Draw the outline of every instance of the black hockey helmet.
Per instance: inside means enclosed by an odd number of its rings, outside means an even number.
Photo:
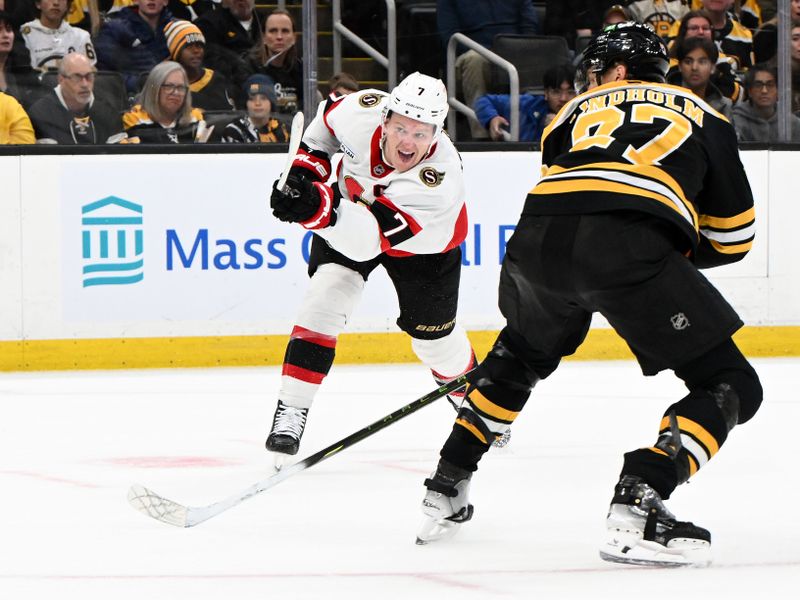
[[[583,58],[576,73],[575,88],[579,93],[585,91],[588,85],[590,74],[601,74],[620,61],[626,65],[630,79],[664,83],[669,64],[666,46],[660,37],[647,25],[631,22],[624,22],[608,26],[591,40],[585,49]]]

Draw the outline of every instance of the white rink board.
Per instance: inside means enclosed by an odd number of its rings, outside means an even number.
[[[19,159],[12,157],[0,157],[0,339],[20,339],[22,335],[22,293],[20,222],[20,202]]]
[[[28,156],[0,158],[0,175],[4,183],[0,214],[2,261],[0,265],[0,340],[278,334],[287,333],[307,285],[305,253],[309,236],[298,227],[277,222],[268,211],[268,194],[284,163],[283,154],[219,155]],[[756,198],[759,233],[752,252],[742,263],[707,273],[750,324],[792,324],[800,322],[798,264],[771,254],[795,244],[790,224],[796,222],[800,207],[789,200],[791,164],[797,153],[760,151],[742,153]],[[526,192],[535,184],[540,172],[540,154],[531,152],[464,153],[470,223],[465,249],[459,319],[470,330],[498,329],[502,323],[496,304],[500,255],[518,217]],[[347,331],[394,331],[397,311],[393,288],[380,269],[374,273]],[[140,282],[85,285],[92,276],[104,275],[110,263],[118,276],[141,274]],[[770,199],[781,201],[780,220],[770,223]],[[779,276],[772,280],[771,265],[781,265]],[[124,238],[125,257],[117,256]],[[141,240],[140,254],[135,252],[137,238]],[[117,271],[124,263],[130,271]]]

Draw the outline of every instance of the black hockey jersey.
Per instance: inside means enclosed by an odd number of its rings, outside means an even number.
[[[576,214],[636,209],[673,222],[687,236],[686,252],[691,255],[698,267],[711,267],[740,260],[751,248],[755,230],[753,199],[747,178],[739,157],[735,131],[727,119],[685,88],[662,84],[628,81],[620,81],[599,86],[577,97],[565,105],[544,133],[542,141],[542,178],[528,196],[522,214]]]

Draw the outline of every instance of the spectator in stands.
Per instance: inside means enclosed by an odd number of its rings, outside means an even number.
[[[735,68],[739,71],[746,71],[753,63],[753,49],[752,34],[749,29],[734,19],[730,10],[734,0],[703,0],[703,7],[710,17],[713,31],[713,38],[721,52],[728,56],[736,59],[737,63]]]
[[[33,124],[37,141],[41,143],[74,144],[100,144],[118,141],[123,128],[120,115],[109,102],[94,95],[94,85],[96,70],[91,62],[84,54],[70,53],[64,57],[60,64],[58,74],[58,85],[45,96],[36,102],[28,112]]]
[[[156,144],[205,142],[211,134],[210,128],[206,128],[201,111],[192,107],[191,96],[185,71],[177,62],[165,61],[155,66],[148,76],[140,95],[140,102],[122,117],[129,143],[152,143]]]
[[[189,21],[181,20],[173,20],[166,26],[164,31],[171,59],[182,65],[188,76],[193,105],[201,110],[228,111],[235,109],[234,103],[229,92],[229,84],[225,77],[213,70],[204,67],[203,63],[205,47],[205,39],[199,28]]]
[[[298,54],[296,44],[295,24],[289,12],[283,9],[275,9],[270,13],[265,22],[263,44],[255,47],[251,53],[251,65],[254,72],[268,76],[274,81],[276,104],[273,109],[278,112],[292,114],[303,108],[303,66]]]
[[[539,33],[538,17],[531,0],[507,0],[502,2],[494,0],[437,0],[437,24],[444,47],[446,48],[452,35],[458,31],[486,48],[491,49],[494,37],[499,34],[526,34],[531,35]],[[465,50],[464,46],[459,46],[459,55],[455,64],[457,82],[461,83],[461,93],[467,105],[474,106],[476,99],[487,93],[487,83],[490,77],[490,63],[474,50]],[[473,139],[486,139],[489,133],[476,121],[470,120],[470,127]]]
[[[574,85],[575,70],[570,64],[549,68],[543,75],[544,95],[535,95],[530,93],[520,94],[520,116],[519,141],[539,142],[544,129],[564,105],[576,95]],[[510,108],[510,95],[482,95],[476,102],[475,110],[481,125],[488,129],[492,140],[497,141],[508,139],[508,128],[511,109]]]
[[[777,52],[777,28],[778,24],[777,15],[771,20],[764,22],[762,26],[756,31],[753,37],[753,49],[756,62],[766,62],[774,58]],[[790,0],[790,15],[792,22],[796,21],[800,21],[800,0]]]
[[[705,10],[692,10],[687,13],[679,23],[675,30],[676,36],[670,44],[670,68],[667,76],[668,80],[676,77],[679,70],[676,55],[677,48],[685,38],[701,37],[714,42],[712,21],[710,16]],[[712,78],[712,82],[726,98],[730,98],[733,104],[741,101],[743,96],[740,82],[735,70],[738,63],[737,58],[725,55],[720,51]],[[715,42],[719,51],[720,42]]]
[[[226,48],[243,59],[253,46],[259,44],[262,39],[262,29],[260,20],[255,10],[255,0],[229,0],[226,5],[213,11],[207,12],[197,19],[195,23],[201,30],[209,46],[216,45]]]
[[[6,13],[10,19],[13,28],[18,31],[21,25],[36,18],[37,12],[33,2],[30,0],[0,0],[0,11]]]
[[[169,0],[168,4],[168,8],[176,19],[194,21],[209,12],[213,11],[221,5],[213,0]]]
[[[634,20],[626,8],[618,4],[616,4],[607,9],[604,14],[600,29],[616,24]],[[582,64],[584,55],[583,50],[584,46],[580,43],[582,39],[586,44],[592,36],[583,36],[576,42],[578,46],[582,46],[581,50],[577,53],[572,62],[573,65],[577,66]]]
[[[598,31],[602,26],[604,14],[614,5],[620,4],[620,0],[547,0],[545,16],[544,33],[548,35],[557,35],[565,37],[570,47],[575,49],[576,38],[587,38]]]
[[[635,20],[628,9],[619,4],[615,4],[605,11],[601,27],[601,29],[614,24]]]
[[[33,144],[35,140],[33,129],[29,118],[21,104],[13,97],[3,92],[0,92],[0,145],[15,144]]]
[[[257,74],[250,77],[245,84],[247,114],[227,125],[222,134],[222,143],[284,143],[289,141],[290,134],[285,122],[278,120],[272,113],[272,107],[275,102],[274,83],[268,76]]]
[[[681,19],[690,10],[687,0],[634,0],[628,3],[627,8],[634,20],[651,26],[657,34],[664,38],[669,36],[673,24]]]
[[[352,93],[359,90],[359,83],[353,76],[346,72],[340,72],[333,75],[328,81],[328,85],[329,95],[332,97],[338,97]]]
[[[790,44],[792,89],[792,111],[800,117],[800,19],[793,21],[790,33]]]
[[[757,4],[759,5],[761,12],[762,22],[766,22],[772,19],[776,16],[777,12],[777,0],[757,0]]]
[[[261,20],[254,8],[256,0],[230,0],[221,7],[204,14],[195,21],[206,39],[205,64],[216,72],[224,75],[238,93],[244,82],[252,72],[248,63],[249,54],[252,48],[261,46],[263,31]],[[237,105],[244,106],[245,98],[235,99]]]
[[[777,71],[774,67],[760,63],[753,66],[748,72],[745,79],[745,86],[747,90],[748,100],[735,106],[733,110],[734,124],[739,141],[773,142],[778,140],[778,122],[777,107],[778,103],[777,76]],[[790,115],[790,141],[800,141],[800,118],[794,115]]]
[[[24,24],[21,28],[21,34],[30,53],[32,67],[39,70],[53,70],[57,69],[62,58],[69,52],[78,52],[83,54],[95,65],[96,55],[88,32],[72,26],[64,20],[71,0],[38,0],[34,3],[39,11],[39,17]]]
[[[136,6],[124,8],[115,13],[101,28],[95,41],[98,58],[97,67],[101,70],[113,70],[123,74],[128,92],[134,93],[140,88],[140,78],[169,55],[163,31],[167,23],[173,18],[166,6],[168,0],[134,0]]]
[[[750,30],[755,30],[762,24],[762,7],[761,9],[762,0],[739,0],[734,8],[734,1],[730,2],[729,10],[734,19]],[[707,8],[709,3],[704,0],[692,0],[691,4],[691,8],[697,10]]]
[[[697,95],[730,120],[732,119],[732,101],[723,95],[711,80],[718,57],[718,50],[714,42],[706,38],[695,37],[693,38],[685,38],[677,48],[678,70],[667,79],[668,83],[687,88]]]
[[[12,96],[25,107],[29,107],[45,92],[31,66],[30,55],[21,38],[16,37],[12,18],[9,13],[0,10],[0,91]]]

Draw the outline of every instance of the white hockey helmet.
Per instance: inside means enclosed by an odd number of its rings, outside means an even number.
[[[401,81],[392,91],[386,109],[393,112],[424,123],[428,123],[436,126],[436,134],[440,133],[443,128],[448,111],[448,102],[447,93],[444,83],[440,80],[418,72],[414,72]]]

